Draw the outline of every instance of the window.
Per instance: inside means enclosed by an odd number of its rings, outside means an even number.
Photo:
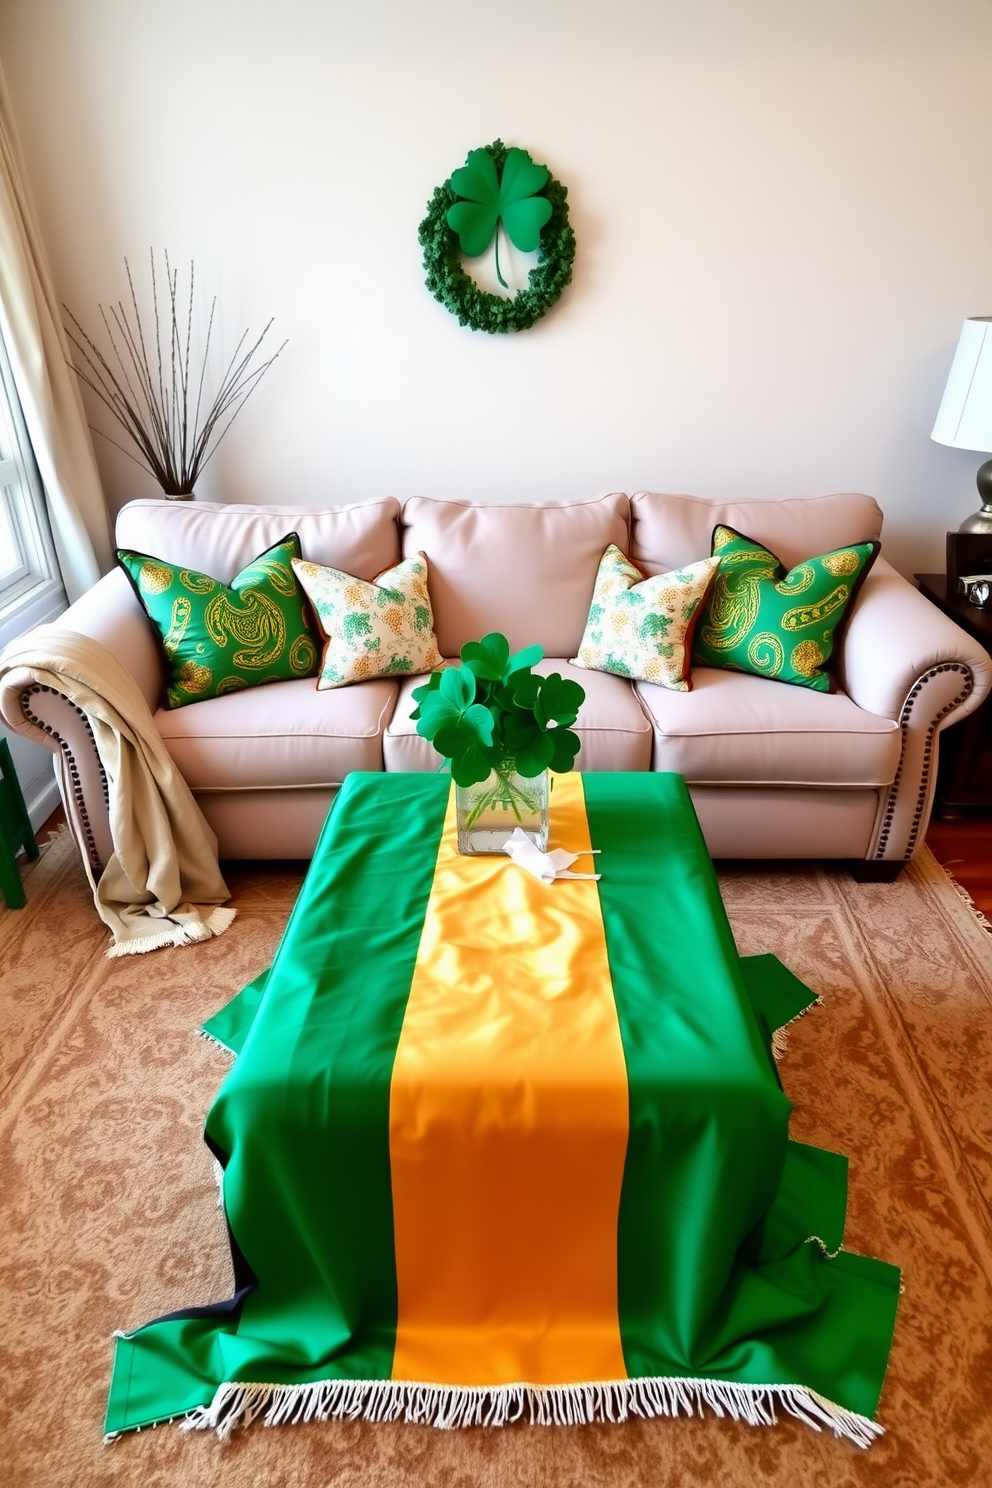
[[[14,385],[5,349],[0,340],[0,646],[33,625],[49,620],[66,608],[66,599],[59,575],[46,509],[43,490]]]

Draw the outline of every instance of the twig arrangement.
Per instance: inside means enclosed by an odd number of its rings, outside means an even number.
[[[164,332],[161,324],[154,250],[150,254],[155,342],[147,341],[129,264],[125,258],[131,310],[121,301],[108,309],[98,307],[112,349],[109,358],[97,347],[68,306],[62,305],[73,327],[66,334],[83,361],[73,369],[112,414],[138,452],[138,456],[95,426],[90,427],[154,477],[167,497],[181,499],[191,498],[197,479],[260,379],[285,347],[285,341],[264,363],[251,367],[273,320],[246,351],[247,330],[242,334],[211,402],[204,402],[204,388],[217,300],[212,301],[198,374],[191,361],[193,318],[194,264],[190,263],[188,304],[184,315],[178,295],[178,275],[165,252],[167,316]]]

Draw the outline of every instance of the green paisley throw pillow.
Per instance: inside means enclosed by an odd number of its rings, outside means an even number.
[[[647,577],[612,543],[600,562],[585,632],[573,665],[655,683],[683,693],[691,690],[690,667],[693,627],[719,566],[719,558],[708,558],[671,572]]]
[[[382,675],[408,675],[432,671],[442,663],[433,628],[433,613],[427,585],[428,566],[426,556],[420,552],[367,582],[339,570],[295,559],[292,566],[315,611],[325,642],[317,689],[330,689]]]
[[[255,559],[234,578],[230,586],[197,571],[129,550],[118,550],[117,555],[161,639],[168,662],[167,706],[171,709],[263,683],[312,676],[317,670],[318,653],[305,601],[290,564],[301,555],[298,536],[293,532]]]
[[[877,556],[880,543],[864,542],[806,560],[786,573],[783,564],[765,547],[730,528],[718,524],[713,533],[712,550],[721,562],[710,597],[696,630],[693,661],[704,665],[738,670],[826,692],[836,685],[827,670],[839,633],[854,598]]]

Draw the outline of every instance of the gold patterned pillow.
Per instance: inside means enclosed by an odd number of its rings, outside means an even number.
[[[698,612],[712,585],[720,559],[705,559],[673,571],[648,578],[612,543],[604,554],[598,570],[590,611],[579,652],[572,664],[654,683],[682,693],[691,690],[690,673],[693,631]]]
[[[322,691],[384,675],[408,675],[432,671],[442,663],[433,628],[433,613],[427,585],[428,568],[426,556],[421,552],[367,582],[339,570],[302,560],[294,560],[292,567],[313,607],[326,642],[317,687]]]
[[[720,569],[696,633],[694,659],[703,665],[737,670],[828,693],[837,686],[828,669],[842,628],[881,546],[877,541],[854,544],[806,560],[787,572],[778,558],[760,543],[720,523],[713,531],[713,554],[719,558]]]
[[[118,549],[117,556],[157,632],[166,656],[168,681],[167,706],[171,709],[268,682],[313,676],[317,668],[317,647],[305,601],[289,564],[301,554],[298,536],[293,532],[253,560],[227,585],[199,571],[131,550]]]

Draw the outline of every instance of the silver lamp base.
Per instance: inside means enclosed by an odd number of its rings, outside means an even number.
[[[964,520],[958,529],[959,533],[968,533],[984,535],[992,535],[992,458],[979,467],[976,479],[978,492],[982,502],[981,509]]]
[[[986,535],[992,535],[992,505],[984,504],[979,510],[968,517],[961,523],[958,529],[958,533],[968,533]]]

